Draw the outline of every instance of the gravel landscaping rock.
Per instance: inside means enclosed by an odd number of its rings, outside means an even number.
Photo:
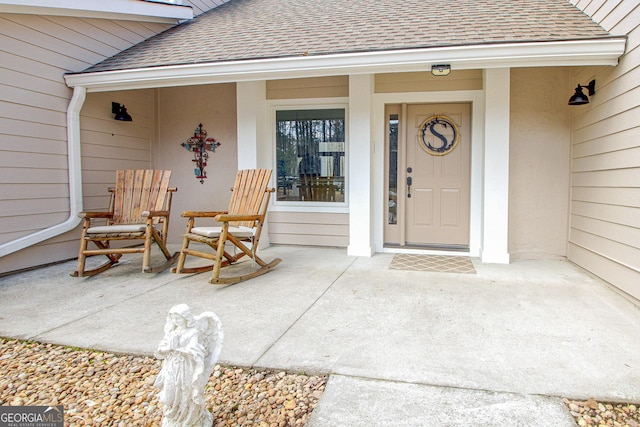
[[[54,345],[5,339],[0,339],[0,405],[9,406],[31,405],[36,406],[63,405],[65,413],[65,426],[160,426],[163,411],[157,400],[157,391],[152,385],[161,367],[161,361],[151,357],[121,355]],[[249,369],[216,365],[205,391],[207,407],[215,417],[214,426],[251,426],[268,427],[301,426],[305,424],[323,392],[326,384],[326,377],[265,370]]]
[[[592,398],[585,401],[573,401],[566,399],[562,399],[579,426],[610,426],[639,427],[640,418],[639,405],[635,404],[623,403],[599,402]]]
[[[32,405],[36,406],[63,405],[65,413],[65,426],[160,426],[163,411],[157,400],[157,391],[152,385],[161,367],[161,361],[151,357],[115,354],[55,345],[0,338],[0,406]],[[325,389],[327,377],[216,365],[205,392],[207,407],[215,417],[214,426],[247,426],[270,427],[301,426],[305,424]],[[567,409],[575,419],[578,426],[615,426],[640,427],[639,404],[602,402],[591,399],[584,401],[563,399]]]

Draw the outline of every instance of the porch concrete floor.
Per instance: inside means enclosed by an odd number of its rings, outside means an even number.
[[[610,289],[606,284],[565,261],[517,260],[508,265],[474,263],[477,274],[436,273],[389,270],[393,254],[377,254],[371,258],[346,256],[346,249],[276,246],[260,251],[266,261],[279,257],[284,261],[266,275],[228,287],[208,284],[209,274],[177,275],[167,271],[157,274],[142,274],[138,256],[125,256],[121,264],[100,275],[88,278],[70,278],[75,261],[0,278],[0,336],[41,341],[120,353],[152,355],[162,337],[165,318],[170,306],[186,302],[194,314],[213,310],[223,322],[225,337],[220,364],[331,374],[325,393],[307,426],[446,426],[450,425],[545,426],[575,425],[560,398],[640,402],[640,308]]]

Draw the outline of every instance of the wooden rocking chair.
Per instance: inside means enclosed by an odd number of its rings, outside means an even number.
[[[178,256],[177,252],[171,255],[166,246],[172,195],[178,189],[169,187],[171,171],[149,170],[118,170],[116,174],[116,188],[109,188],[111,198],[108,212],[82,212],[78,215],[83,218],[83,222],[78,261],[78,269],[70,275],[77,277],[92,276],[107,270],[118,263],[123,253],[144,253],[142,271],[146,273],[162,271],[170,266]],[[156,242],[168,262],[155,269],[150,266],[152,242]],[[109,259],[106,263],[94,269],[85,270],[86,256],[104,255]],[[144,245],[135,247],[111,248],[111,241],[144,240]],[[94,225],[93,220],[106,220],[106,225]],[[88,249],[88,242],[93,242],[98,249]],[[156,226],[161,226],[160,231]]]
[[[270,196],[275,190],[268,187],[271,171],[266,169],[239,170],[234,185],[228,211],[224,212],[184,212],[182,216],[188,218],[188,223],[177,265],[172,271],[176,273],[198,273],[212,270],[211,284],[233,284],[259,276],[267,272],[282,261],[278,257],[268,264],[256,254],[269,202]],[[252,259],[260,267],[251,273],[239,276],[229,277],[220,277],[221,269],[237,261],[245,255]],[[184,267],[187,254],[207,259],[214,260],[213,264],[200,267]],[[195,218],[211,218],[223,225],[208,227],[195,227]],[[204,243],[213,249],[214,253],[189,248],[190,242]],[[228,242],[235,248],[232,255],[225,246]],[[241,252],[236,254],[236,248]]]

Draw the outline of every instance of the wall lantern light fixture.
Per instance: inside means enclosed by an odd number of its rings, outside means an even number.
[[[588,89],[588,95],[591,96],[595,94],[595,80],[591,80],[588,85],[584,86],[578,84],[577,88],[575,89],[575,93],[570,98],[567,105],[581,105],[588,104],[589,100],[588,96],[584,94],[583,89],[586,88]]]
[[[112,114],[115,114],[114,118],[115,120],[124,121],[132,121],[132,117],[128,114],[126,109],[125,106],[115,102],[112,102]]]
[[[215,152],[216,148],[222,144],[216,141],[216,139],[207,137],[207,131],[202,128],[203,124],[200,124],[195,130],[193,136],[187,139],[187,141],[181,144],[186,150],[193,152],[194,157],[191,162],[194,162],[194,173],[197,179],[199,179],[202,185],[207,177],[205,169],[209,156],[209,152]]]
[[[432,75],[437,76],[445,76],[449,75],[451,71],[451,67],[450,64],[441,64],[439,65],[432,65],[431,67],[431,71]]]

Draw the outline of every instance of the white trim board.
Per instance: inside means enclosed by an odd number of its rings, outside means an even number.
[[[369,74],[406,71],[426,71],[433,64],[450,64],[453,70],[471,69],[559,66],[617,65],[619,56],[624,53],[626,37],[612,37],[604,39],[535,43],[513,43],[386,51],[263,59],[154,67],[148,68],[87,73],[66,74],[65,79],[69,87],[82,86],[87,88],[88,92],[95,92],[190,85],[323,76]]]
[[[2,0],[0,4],[0,13],[12,13],[76,17],[110,19],[176,24],[180,20],[189,20],[194,17],[193,10],[190,6],[182,6],[174,1],[160,2],[129,0],[92,1],[87,0]]]

